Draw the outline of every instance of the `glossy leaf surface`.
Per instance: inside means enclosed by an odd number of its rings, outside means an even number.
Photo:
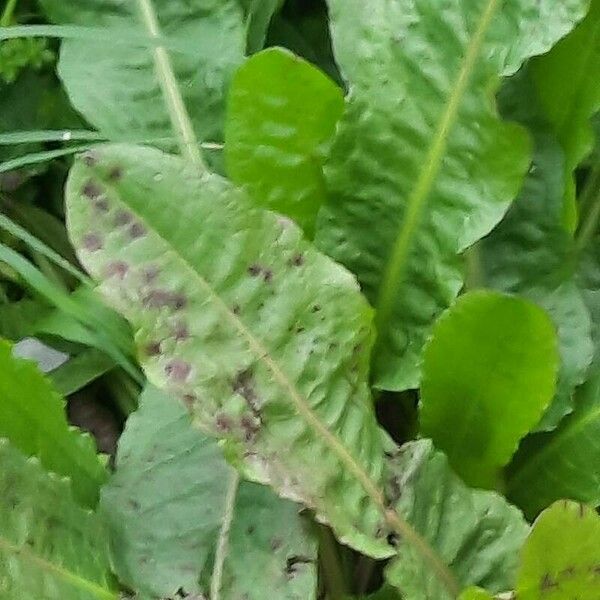
[[[465,294],[437,322],[425,351],[421,392],[421,428],[423,435],[431,438],[437,447],[446,453],[455,471],[471,486],[494,487],[501,468],[509,462],[519,442],[538,422],[554,395],[558,359],[554,327],[546,313],[529,301],[491,291],[476,291]]]

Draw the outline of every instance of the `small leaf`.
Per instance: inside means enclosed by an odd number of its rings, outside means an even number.
[[[78,506],[72,498],[69,483],[45,472],[36,459],[26,459],[4,440],[0,440],[0,597],[13,600],[118,600],[118,593],[114,591],[109,566],[107,537],[96,515]]]
[[[513,74],[530,56],[546,51],[585,15],[588,0],[567,0],[557,12],[555,0],[501,2],[497,0],[450,0],[438,11],[430,0],[329,0],[335,55],[351,91],[325,172],[331,199],[323,209],[316,238],[319,246],[354,272],[377,311],[376,322],[379,335],[374,354],[374,377],[377,387],[395,390],[418,387],[423,346],[437,317],[451,304],[462,287],[463,275],[457,255],[493,229],[516,196],[529,163],[530,145],[524,129],[499,119],[492,99],[503,75]]]
[[[158,597],[175,596],[180,589],[188,593],[207,592],[212,587],[216,549],[227,517],[232,517],[224,543],[225,552],[219,588],[223,599],[233,598],[262,599],[267,588],[271,600],[311,600],[316,592],[316,543],[303,527],[296,504],[278,498],[266,488],[250,482],[241,482],[231,507],[227,505],[229,483],[236,472],[225,462],[217,442],[194,428],[185,407],[176,400],[149,386],[142,395],[139,409],[129,420],[119,444],[116,472],[103,491],[101,510],[110,527],[113,562],[120,579],[138,591]]]
[[[519,600],[597,600],[600,584],[600,517],[588,507],[572,502],[560,501],[539,515],[523,548],[516,595]]]
[[[0,437],[8,438],[12,445],[28,456],[36,456],[47,470],[70,477],[75,498],[83,505],[93,507],[97,501],[100,487],[106,479],[106,471],[96,454],[94,443],[87,434],[83,434],[68,425],[64,409],[64,400],[31,362],[13,357],[10,344],[0,341],[0,397],[2,401],[2,410],[0,414]]]
[[[600,108],[600,0],[593,0],[587,17],[567,36],[562,40],[547,54],[532,61],[531,70],[538,92],[539,101],[544,113],[549,120],[564,150],[566,158],[564,169],[567,184],[564,201],[563,220],[568,229],[573,230],[577,223],[575,199],[576,195],[575,169],[592,149],[594,140],[590,119]],[[565,81],[569,81],[570,85],[565,85]]]
[[[447,564],[452,566],[452,572],[458,583],[455,595],[449,595],[448,590],[440,585],[441,580],[429,564],[425,564],[419,554],[401,539],[397,540],[399,555],[386,569],[387,580],[399,589],[406,600],[453,600],[460,590],[470,585],[477,585],[494,593],[514,588],[518,558],[518,552],[529,530],[519,510],[509,505],[503,497],[493,492],[469,489],[450,469],[446,457],[434,449],[430,440],[421,440],[403,445],[399,456],[392,460],[391,468],[394,474],[388,483],[394,507],[422,536]]]
[[[342,91],[326,76],[313,66],[285,50],[274,48],[262,52],[249,59],[237,72],[230,89],[225,138],[225,154],[228,174],[233,182],[246,188],[250,194],[260,205],[288,216],[296,221],[310,236],[313,232],[316,214],[326,196],[322,169],[328,147],[344,105]]]
[[[508,470],[506,492],[511,501],[523,508],[528,516],[532,518],[553,502],[561,498],[567,498],[599,506],[600,502],[600,424],[600,371],[596,368],[588,382],[576,392],[574,412],[562,421],[558,429],[550,434],[539,434],[525,439]]]
[[[424,435],[432,438],[437,447],[446,452],[453,467],[469,485],[493,488],[500,469],[509,462],[520,440],[536,425],[554,394],[558,359],[554,327],[544,311],[529,301],[489,291],[475,291],[465,295],[435,324],[432,337],[425,351],[421,392],[421,427]]]
[[[272,485],[281,495],[301,501],[316,510],[319,518],[332,524],[342,541],[381,558],[393,553],[386,541],[385,510],[380,489],[384,469],[383,434],[376,423],[366,379],[371,338],[371,311],[350,274],[303,240],[300,230],[289,221],[252,205],[247,196],[216,175],[199,176],[193,166],[178,158],[147,148],[131,146],[108,146],[77,159],[69,178],[66,197],[69,232],[83,265],[100,283],[100,292],[132,323],[141,362],[151,383],[187,401],[199,426],[227,442],[229,454],[251,479]],[[107,210],[97,211],[96,198],[106,201]]]

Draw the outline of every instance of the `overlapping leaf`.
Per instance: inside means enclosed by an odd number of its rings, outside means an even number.
[[[230,91],[226,126],[225,151],[227,172],[233,182],[246,188],[249,193],[260,205],[290,217],[310,235],[314,233],[314,225],[317,213],[326,196],[325,184],[322,170],[328,148],[344,106],[342,91],[319,70],[283,49],[269,49],[249,59],[236,73]]]
[[[243,9],[236,0],[129,0],[125,2],[114,0],[97,0],[83,3],[72,0],[43,0],[42,4],[55,23],[73,23],[86,26],[108,28],[114,36],[114,42],[69,39],[63,42],[58,71],[73,104],[91,124],[110,137],[146,138],[173,136],[168,115],[155,71],[152,44],[140,44],[135,35],[152,37],[143,24],[141,9],[152,15],[158,23],[161,36],[169,41],[171,57],[176,78],[196,133],[201,140],[220,140],[227,84],[233,71],[242,61],[246,45]]]
[[[575,598],[579,600],[596,600],[600,586],[600,517],[587,506],[571,502],[561,501],[544,511],[536,521],[530,534],[523,548],[516,597],[523,600],[561,600]]]
[[[575,204],[576,186],[574,174],[575,169],[591,150],[594,142],[593,132],[590,121],[591,117],[600,110],[600,1],[593,0],[588,15],[566,38],[562,40],[546,55],[532,61],[531,72],[538,91],[539,102],[565,152],[565,203],[563,211],[564,223],[571,231],[577,223],[577,217]]]
[[[10,600],[119,600],[111,580],[106,534],[97,516],[81,508],[72,498],[69,483],[45,472],[36,459],[27,459],[4,440],[0,440],[0,598]]]
[[[574,412],[563,420],[559,428],[550,434],[540,434],[525,440],[510,467],[507,480],[507,496],[524,510],[532,518],[557,499],[567,498],[595,505],[600,505],[600,375],[597,370],[593,376],[576,394]]]
[[[519,196],[500,225],[478,245],[484,282],[489,286],[527,297],[547,310],[557,328],[561,363],[555,399],[538,426],[539,431],[553,429],[565,415],[572,411],[572,397],[574,388],[583,382],[593,356],[590,317],[575,277],[579,262],[573,238],[563,225],[563,202],[565,186],[563,153],[553,135],[549,133],[547,124],[538,116],[539,110],[526,73],[504,90],[502,96],[505,113],[526,124],[535,135],[536,149],[532,167]]]
[[[588,4],[585,0],[562,2],[558,11],[554,0],[507,2],[496,0],[454,0],[434,9],[430,1],[388,1],[329,0],[335,55],[350,86],[349,100],[326,171],[333,198],[325,210],[317,237],[320,246],[355,272],[377,311],[379,338],[375,355],[375,383],[391,390],[418,386],[421,352],[433,321],[453,300],[463,284],[457,254],[490,231],[500,219],[517,192],[529,161],[529,144],[523,129],[500,121],[490,99],[501,75],[515,72],[527,57],[546,51],[584,16]]]
[[[430,440],[421,440],[404,445],[401,452],[392,462],[395,473],[390,482],[390,496],[396,509],[435,550],[447,565],[451,565],[454,583],[443,587],[442,579],[412,547],[399,540],[399,558],[390,563],[386,570],[386,578],[401,591],[402,597],[408,600],[449,600],[456,597],[463,587],[477,585],[494,593],[514,589],[519,550],[529,530],[519,510],[509,505],[503,497],[493,492],[469,489],[450,469],[446,457],[435,450]]]
[[[130,419],[119,445],[116,472],[104,491],[101,508],[110,526],[113,561],[121,580],[140,592],[156,597],[174,596],[178,590],[208,595],[210,589],[219,589],[222,598],[263,599],[266,589],[273,600],[309,600],[316,595],[316,546],[300,520],[297,505],[280,499],[266,488],[253,483],[243,482],[236,488],[237,474],[225,461],[216,441],[194,428],[183,404],[150,387],[140,398],[140,409]],[[221,538],[225,551],[223,564],[215,569],[215,552]],[[232,479],[235,493],[233,502],[229,496]]]
[[[378,487],[384,474],[383,436],[374,418],[366,382],[371,334],[371,312],[352,276],[303,240],[299,229],[284,218],[254,207],[246,196],[216,175],[199,176],[185,161],[148,148],[129,146],[109,146],[78,159],[71,173],[66,191],[69,232],[83,264],[98,281],[107,299],[130,320],[134,328],[141,361],[151,382],[187,400],[200,427],[228,441],[229,450],[252,479],[271,484],[281,495],[299,500],[316,510],[318,518],[331,523],[341,540],[377,557],[393,553],[385,539],[389,530],[383,521],[383,496]]]
[[[94,506],[97,501],[100,487],[106,479],[106,470],[96,455],[94,443],[91,438],[70,427],[67,422],[64,407],[64,401],[50,383],[31,362],[13,357],[9,343],[0,341],[0,437],[8,438],[12,444],[26,455],[37,457],[46,469],[70,478],[75,498],[85,506]]]
[[[509,462],[521,439],[534,428],[554,395],[558,359],[554,327],[546,313],[534,304],[519,298],[488,291],[476,291],[465,294],[437,322],[424,354],[420,420],[423,435],[431,438],[438,448],[445,452],[454,470],[471,486],[495,488],[502,467]]]

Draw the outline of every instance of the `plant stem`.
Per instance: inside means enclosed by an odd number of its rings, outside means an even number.
[[[222,581],[223,569],[227,553],[229,534],[233,517],[235,505],[240,479],[238,472],[234,471],[231,478],[227,492],[223,520],[219,536],[211,582],[210,600],[220,600],[220,596]]]
[[[137,0],[144,24],[149,34],[156,42],[153,52],[156,74],[161,88],[172,125],[179,139],[179,143],[182,155],[199,169],[203,173],[209,171],[201,155],[199,144],[194,132],[193,126],[183,100],[166,48],[160,44],[161,33],[156,13],[152,4],[152,0]]]
[[[3,12],[2,16],[0,19],[0,27],[6,27],[10,25],[12,21],[13,17],[14,11],[16,7],[18,0],[8,0]]]
[[[342,569],[335,539],[330,529],[324,525],[318,524],[318,530],[320,561],[323,570],[327,595],[328,600],[343,600],[346,596],[346,587],[344,574]]]
[[[586,184],[580,198],[581,214],[581,223],[576,235],[576,246],[579,251],[586,247],[596,232],[600,218],[600,161],[598,161],[589,174]]]

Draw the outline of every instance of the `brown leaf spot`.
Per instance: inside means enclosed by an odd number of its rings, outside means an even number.
[[[123,171],[121,167],[119,166],[115,166],[109,171],[108,175],[108,179],[111,181],[117,181],[121,179],[123,175]]]
[[[188,394],[183,394],[182,399],[185,405],[190,412],[193,408],[196,401],[197,401],[197,397],[193,394],[188,393]]]
[[[149,284],[154,282],[157,278],[160,272],[159,266],[155,265],[149,265],[144,267],[142,271],[142,275],[144,279],[145,283]]]
[[[312,563],[313,561],[309,558],[305,556],[294,555],[286,558],[286,565],[284,570],[287,578],[292,579],[297,576],[304,566]]]
[[[114,222],[115,226],[120,227],[127,225],[132,222],[133,218],[133,214],[123,210],[121,210],[116,213]]]
[[[148,344],[147,344],[145,348],[145,353],[146,355],[151,357],[160,355],[161,351],[160,346],[160,342],[152,342]]]
[[[233,424],[230,418],[227,415],[221,414],[216,417],[216,426],[219,431],[223,433],[227,433],[232,430]]]
[[[540,589],[542,592],[546,592],[554,588],[558,587],[558,585],[551,577],[548,573],[544,574],[544,575],[540,584]]]
[[[253,418],[248,415],[244,415],[241,419],[240,424],[244,432],[244,437],[246,442],[252,442],[255,438],[257,434],[260,429],[260,422]]]
[[[300,253],[296,253],[289,261],[289,264],[292,266],[299,267],[303,265],[305,261],[304,256],[304,255]]]
[[[103,196],[98,198],[94,201],[94,207],[100,212],[104,213],[108,212],[110,207],[108,201],[106,197]]]
[[[321,310],[321,306],[317,304],[316,304],[312,306],[311,311],[311,312],[316,313],[320,311]]]
[[[173,294],[172,301],[172,307],[176,310],[180,310],[184,308],[186,306],[187,302],[185,295],[181,294]]]
[[[252,276],[255,277],[261,274],[262,270],[261,266],[257,264],[254,264],[247,268],[248,273]]]
[[[94,200],[98,198],[104,194],[103,190],[101,186],[95,181],[91,179],[87,181],[82,190],[83,195],[90,199]]]
[[[239,304],[234,304],[232,308],[232,310],[233,314],[238,315],[240,314],[241,310]]]
[[[147,231],[145,227],[139,222],[135,222],[130,225],[129,231],[129,236],[133,239],[137,239],[142,237],[146,235]]]
[[[186,299],[182,294],[174,293],[170,291],[162,289],[156,289],[150,291],[142,300],[142,302],[146,308],[170,308],[178,310],[184,307],[186,303]]]
[[[106,278],[116,277],[121,280],[123,280],[129,271],[129,267],[127,263],[123,261],[113,261],[106,266],[105,273]]]
[[[238,372],[232,383],[233,390],[238,394],[244,398],[250,407],[254,414],[258,414],[260,407],[258,403],[258,399],[254,387],[255,384],[251,368]]]
[[[185,382],[191,372],[191,365],[187,362],[181,359],[174,359],[169,362],[165,368],[165,372],[168,377],[177,382]]]
[[[101,249],[103,246],[102,238],[98,234],[94,233],[88,233],[83,237],[82,244],[85,249],[90,252],[94,252]]]
[[[271,283],[273,279],[273,271],[270,269],[264,269],[263,272],[263,280],[267,283]]]

